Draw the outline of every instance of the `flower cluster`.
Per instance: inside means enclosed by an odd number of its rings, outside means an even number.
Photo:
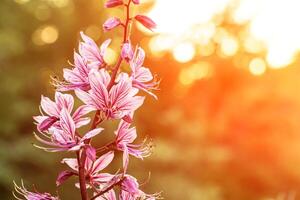
[[[145,97],[140,95],[148,94],[157,99],[153,91],[157,89],[159,83],[148,68],[144,67],[145,51],[140,47],[133,48],[131,43],[129,25],[135,21],[140,23],[151,31],[157,26],[149,17],[142,15],[131,17],[130,8],[140,4],[140,0],[108,0],[105,4],[106,9],[121,6],[125,7],[126,15],[124,21],[116,17],[111,17],[104,22],[103,31],[109,31],[121,26],[124,30],[123,41],[120,47],[120,56],[114,66],[109,66],[105,60],[106,51],[112,39],[105,40],[99,48],[95,41],[81,32],[81,40],[77,52],[74,52],[74,62],[71,68],[63,68],[64,81],[54,80],[54,84],[56,88],[54,100],[44,96],[41,97],[41,114],[34,117],[38,132],[34,134],[40,144],[35,144],[35,146],[46,151],[53,152],[67,151],[76,154],[75,158],[65,158],[61,161],[70,168],[59,173],[56,182],[57,187],[61,185],[72,176],[78,177],[78,182],[74,185],[80,189],[81,200],[117,200],[135,200],[142,199],[153,200],[159,198],[159,194],[146,194],[141,190],[137,179],[127,173],[130,156],[142,159],[150,155],[150,146],[145,143],[139,144],[133,144],[137,136],[136,128],[132,126],[135,111],[143,104]],[[90,141],[104,130],[100,126],[104,120],[119,120],[119,125],[115,132],[115,139],[103,147],[93,147]],[[15,184],[15,195],[16,199],[39,200],[58,200],[59,198],[46,193],[30,192],[22,184],[21,188]],[[113,162],[116,151],[122,152],[123,156],[122,170],[112,174],[105,172],[106,168]],[[120,71],[120,66],[123,61],[128,65],[129,73]],[[74,110],[74,96],[81,100],[82,105]],[[79,127],[90,125],[89,131],[80,134]],[[93,190],[93,196],[89,198],[87,190]],[[94,113],[93,121],[89,116]]]

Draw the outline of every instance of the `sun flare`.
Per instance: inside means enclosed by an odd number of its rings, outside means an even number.
[[[158,22],[158,27],[157,31],[162,35],[168,35],[168,38],[175,38],[173,45],[168,45],[168,49],[172,52],[176,60],[185,62],[191,60],[195,55],[195,51],[185,51],[180,57],[178,47],[186,46],[187,40],[195,45],[196,49],[202,47],[199,41],[208,43],[218,33],[217,29],[221,28],[215,18],[229,9],[232,20],[235,24],[247,26],[247,34],[240,38],[240,41],[225,34],[220,44],[221,52],[226,56],[233,56],[238,52],[239,46],[243,46],[247,52],[256,53],[266,61],[268,67],[275,69],[285,67],[293,62],[296,55],[300,49],[300,26],[297,26],[300,13],[298,10],[300,6],[300,1],[294,0],[280,0],[276,1],[268,0],[216,0],[212,1],[198,0],[185,0],[184,2],[180,0],[165,0],[156,2],[149,14],[154,20]],[[159,48],[152,44],[150,47],[154,51]],[[169,14],[164,14],[167,9]],[[208,35],[205,41],[203,37]]]

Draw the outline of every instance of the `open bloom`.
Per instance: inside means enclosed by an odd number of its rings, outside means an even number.
[[[55,101],[50,100],[48,97],[41,96],[41,111],[42,115],[33,117],[34,119],[37,123],[37,128],[40,132],[47,131],[51,126],[59,127],[59,123],[62,109],[65,108],[68,113],[71,113],[73,109],[74,104],[74,100],[72,95],[67,94],[63,94],[59,92],[55,92]],[[72,117],[74,121],[76,128],[78,128],[89,123],[90,119],[87,117],[82,117],[93,110],[92,109],[92,108],[84,105],[82,106],[81,106],[73,113]]]
[[[23,184],[23,181],[21,186],[16,185],[16,183],[14,183],[14,186],[16,193],[13,193],[15,198],[19,200],[52,200],[59,200],[59,198],[53,196],[48,193],[31,192],[26,189]]]
[[[89,85],[88,75],[92,68],[93,69],[98,69],[98,66],[88,64],[87,60],[80,55],[78,53],[74,52],[74,68],[72,69],[64,68],[63,71],[64,81],[60,82],[56,81],[54,85],[56,86],[58,91],[66,91],[78,89],[87,90],[91,89],[90,88],[90,83]]]
[[[115,176],[107,173],[100,173],[100,171],[101,171],[107,167],[112,161],[114,157],[114,153],[115,152],[111,151],[103,155],[94,161],[88,157],[87,158],[85,164],[86,178],[88,186],[98,187],[102,184],[106,183],[112,179]],[[77,159],[73,158],[66,158],[62,160],[62,163],[66,163],[71,169],[75,171],[76,174],[78,174],[78,163]]]
[[[35,136],[37,140],[46,145],[48,145],[48,147],[42,147],[35,145],[37,147],[45,150],[50,152],[65,151],[75,151],[80,149],[80,147],[84,145],[84,141],[89,139],[100,133],[103,129],[101,128],[97,128],[92,130],[87,133],[82,137],[81,137],[77,134],[76,133],[76,128],[74,120],[72,118],[66,108],[62,108],[61,112],[60,113],[60,117],[59,126],[49,128],[48,132],[46,133],[40,133],[39,135],[35,134]]]
[[[133,87],[137,88],[146,92],[152,96],[156,99],[157,99],[156,95],[151,92],[151,90],[153,90],[157,89],[158,85],[158,82],[154,79],[152,74],[148,68],[144,67],[143,66],[144,61],[145,57],[145,53],[143,49],[139,47],[136,49],[135,56],[132,60],[131,59],[130,65],[132,72],[131,76],[132,80],[132,83]]]
[[[130,123],[125,122],[122,119],[118,127],[117,131],[115,131],[116,136],[117,136],[115,141],[116,147],[119,150],[124,152],[123,155],[123,166],[125,170],[124,171],[127,169],[128,162],[129,158],[129,154],[141,159],[150,155],[151,151],[149,146],[142,144],[132,144],[132,142],[136,139],[137,135],[135,126],[130,128]]]
[[[159,199],[160,195],[159,193],[151,194],[147,194],[143,192],[143,191],[139,189],[139,182],[138,184],[137,179],[130,175],[125,175],[124,179],[121,184],[121,190],[120,199],[124,200],[141,200],[139,199],[146,200],[152,200]]]
[[[96,66],[97,67],[102,67],[106,65],[106,63],[104,59],[104,56],[107,48],[111,41],[111,39],[108,39],[104,41],[100,47],[100,50],[94,40],[89,37],[82,32],[80,33],[83,41],[79,45],[79,52],[82,57],[87,60],[92,67]]]
[[[104,69],[100,69],[100,71],[94,71],[89,74],[89,78],[91,86],[91,91],[87,92],[80,90],[76,90],[75,92],[78,98],[82,100],[85,104],[89,106],[93,109],[100,110],[104,114],[107,119],[123,119],[127,121],[131,121],[129,114],[134,111],[141,106],[145,98],[140,96],[134,96],[137,94],[138,90],[132,87],[132,82],[126,73],[121,73],[118,78],[118,82],[109,90],[107,88],[111,78],[108,72]]]

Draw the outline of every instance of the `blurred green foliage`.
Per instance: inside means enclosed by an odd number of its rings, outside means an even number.
[[[140,141],[147,135],[155,140],[154,154],[143,162],[133,159],[130,166],[130,171],[140,178],[140,182],[146,181],[144,188],[147,192],[162,191],[165,199],[180,200],[184,199],[193,200],[248,200],[261,199],[287,192],[299,192],[300,174],[299,121],[300,117],[299,68],[294,66],[277,72],[271,72],[262,77],[254,77],[240,69],[232,67],[234,61],[213,56],[203,59],[214,66],[215,73],[213,77],[198,81],[193,85],[188,87],[182,86],[178,81],[179,70],[189,64],[177,64],[168,53],[157,57],[148,54],[146,64],[162,78],[161,90],[158,91],[159,101],[148,98],[144,107],[137,112],[136,123]],[[101,25],[106,18],[112,14],[103,9],[103,1],[99,0],[29,0],[1,0],[0,5],[0,158],[0,199],[11,199],[12,181],[20,182],[22,178],[29,187],[33,184],[41,191],[47,191],[61,195],[62,199],[79,199],[79,193],[73,188],[75,180],[71,180],[59,188],[54,187],[57,172],[65,167],[58,161],[72,154],[51,154],[32,147],[31,143],[35,142],[32,132],[36,130],[31,117],[39,113],[38,107],[41,94],[53,96],[53,88],[49,85],[51,75],[61,76],[61,68],[68,65],[67,59],[72,62],[72,54],[78,43],[78,32],[92,27],[99,27],[98,44],[106,37],[114,37],[113,48],[118,44],[120,32],[101,34]],[[33,39],[35,31],[44,26],[55,26],[58,31],[58,40],[51,44],[37,45]],[[105,124],[106,130],[105,134],[94,141],[101,144],[109,140],[116,125]],[[143,34],[137,32],[135,28],[135,42],[148,41]],[[121,160],[114,161],[116,169]],[[151,179],[147,181],[150,171]],[[145,9],[150,8],[150,3]]]

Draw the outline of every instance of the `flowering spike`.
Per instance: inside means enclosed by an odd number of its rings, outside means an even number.
[[[108,8],[112,8],[118,6],[123,5],[123,1],[121,0],[109,0],[105,3],[105,7]]]
[[[155,29],[157,25],[156,24],[152,19],[144,15],[137,15],[136,14],[135,19],[139,22],[144,26],[150,30],[153,31],[153,29]]]
[[[137,137],[136,128],[132,126],[134,113],[144,102],[145,97],[138,95],[139,91],[144,91],[156,98],[152,91],[157,88],[158,83],[148,68],[144,67],[145,51],[138,46],[133,52],[130,35],[130,28],[133,18],[151,31],[157,25],[148,17],[143,15],[131,16],[131,3],[138,5],[140,0],[117,0],[106,0],[105,7],[109,8],[124,5],[126,14],[122,23],[118,17],[110,17],[103,25],[104,31],[108,31],[118,26],[124,28],[121,50],[117,63],[112,67],[105,62],[104,58],[111,39],[105,40],[100,46],[90,37],[80,32],[81,40],[79,44],[78,51],[74,51],[74,60],[70,68],[63,68],[63,81],[53,78],[56,89],[54,101],[47,97],[41,96],[40,115],[32,117],[36,121],[38,132],[33,135],[45,146],[33,145],[48,152],[56,152],[65,151],[76,154],[76,158],[63,158],[62,161],[71,169],[60,172],[55,184],[59,186],[72,176],[78,176],[79,182],[74,185],[79,188],[82,200],[131,200],[141,199],[146,200],[154,200],[158,198],[157,194],[147,194],[140,190],[138,181],[133,177],[127,174],[127,170],[131,156],[142,159],[150,154],[151,146],[145,143],[139,144],[133,143]],[[108,143],[100,148],[93,146],[92,139],[105,130],[99,126],[105,120],[120,120],[118,128],[115,132],[116,137],[114,141]],[[19,200],[58,200],[60,199],[47,193],[31,192],[26,189],[22,183],[21,187],[15,185],[16,194],[13,195]],[[116,151],[123,152],[122,168],[113,174],[103,172],[113,161]],[[63,92],[73,92],[84,103],[74,109],[74,99],[72,95]],[[127,72],[122,71],[121,65],[124,60],[131,70]],[[95,111],[94,118],[91,122],[90,117],[85,115]],[[89,198],[89,189],[93,189],[94,197]],[[90,123],[90,128],[81,130],[80,128]],[[118,197],[115,193],[115,188],[118,192]],[[82,130],[88,130],[82,134]]]
[[[103,26],[104,31],[109,31],[116,27],[120,25],[121,23],[120,19],[116,17],[112,17],[108,18],[104,23]]]

